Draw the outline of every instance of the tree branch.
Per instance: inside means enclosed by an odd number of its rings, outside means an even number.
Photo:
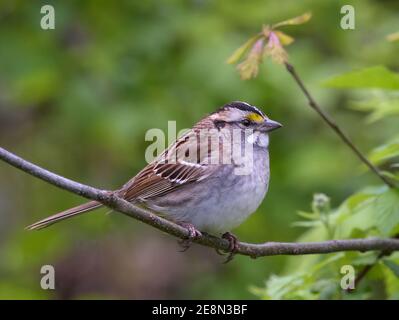
[[[294,66],[287,62],[285,62],[286,69],[292,76],[306,97],[308,101],[310,107],[314,109],[322,118],[338,135],[342,140],[358,157],[363,163],[385,183],[388,187],[393,188],[396,186],[390,181],[380,172],[378,168],[371,163],[361,151],[357,148],[346,134],[342,130],[330,116],[324,111],[321,108],[318,104],[314,99],[305,86],[295,69]]]
[[[15,155],[0,147],[0,159],[17,168],[29,174],[60,188],[71,192],[86,198],[100,202],[106,206],[116,211],[143,222],[169,234],[179,238],[184,239],[188,237],[188,231],[184,228],[172,222],[162,218],[147,210],[138,207],[117,196],[112,192],[98,189],[85,185],[63,177],[44,169],[25,160]],[[254,258],[264,256],[285,255],[323,254],[344,251],[359,251],[363,252],[376,250],[391,251],[399,251],[399,239],[384,239],[370,238],[364,239],[332,240],[321,242],[288,243],[278,242],[269,242],[261,244],[253,244],[241,242],[237,243],[237,253],[243,255],[250,256]],[[194,242],[210,247],[221,250],[228,251],[229,243],[227,240],[206,234],[194,240]]]

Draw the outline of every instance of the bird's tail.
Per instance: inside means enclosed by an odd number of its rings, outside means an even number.
[[[87,212],[91,211],[102,206],[102,204],[95,201],[91,201],[80,205],[50,216],[26,227],[26,229],[31,230],[38,230],[50,226],[50,225],[68,218]]]

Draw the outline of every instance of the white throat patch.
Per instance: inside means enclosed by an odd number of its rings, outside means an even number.
[[[247,141],[248,143],[257,145],[261,147],[267,148],[269,144],[269,138],[268,134],[262,133],[258,131],[255,131],[247,137]]]

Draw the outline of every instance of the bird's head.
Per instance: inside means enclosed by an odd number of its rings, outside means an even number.
[[[225,105],[209,116],[217,128],[245,129],[249,129],[255,132],[268,133],[283,126],[276,121],[270,119],[260,110],[256,107],[247,103],[238,101],[234,101]]]

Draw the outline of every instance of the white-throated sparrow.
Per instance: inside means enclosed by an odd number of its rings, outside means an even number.
[[[147,207],[164,217],[187,227],[192,238],[196,236],[202,231],[213,233],[222,233],[233,242],[234,238],[228,231],[242,223],[247,217],[257,209],[267,192],[270,174],[269,165],[269,132],[282,126],[279,123],[270,119],[256,107],[243,102],[233,102],[225,105],[215,112],[202,119],[188,132],[179,138],[156,159],[148,165],[115,193],[119,196],[133,203]],[[62,220],[101,207],[100,203],[92,201],[56,214],[28,226],[30,230],[43,228]]]

